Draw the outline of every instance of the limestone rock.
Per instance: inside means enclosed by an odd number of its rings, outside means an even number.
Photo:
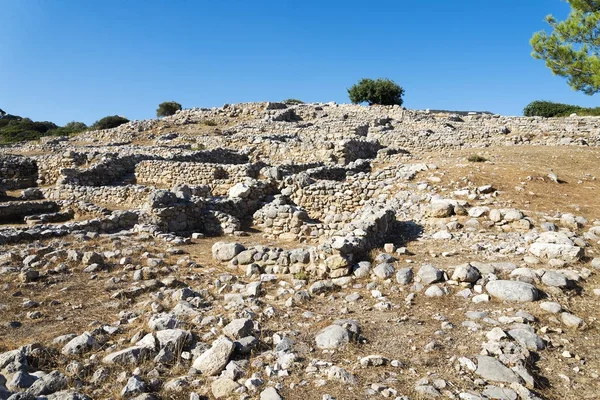
[[[212,346],[195,360],[193,364],[193,367],[209,377],[217,374],[223,370],[227,364],[232,353],[235,347],[234,343],[223,335],[213,342]]]
[[[503,280],[498,280],[494,281],[490,281],[486,286],[486,290],[491,296],[504,301],[515,302],[531,302],[537,300],[538,296],[538,292],[534,285],[522,282]]]

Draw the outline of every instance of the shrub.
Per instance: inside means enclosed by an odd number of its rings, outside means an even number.
[[[468,157],[468,161],[471,162],[485,162],[488,160],[484,157],[479,155],[471,155]]]
[[[308,280],[308,274],[304,271],[300,271],[295,274],[294,275],[294,279],[299,280]]]
[[[575,112],[580,116],[600,116],[600,107],[596,107],[594,108],[581,108],[577,111]]]
[[[402,105],[403,101],[402,97],[404,93],[404,89],[391,80],[386,78],[380,78],[376,80],[368,79],[365,78],[360,80],[357,84],[353,85],[348,91],[349,97],[352,103],[362,103],[366,102],[370,105],[376,104],[381,105]]]
[[[304,102],[300,100],[291,98],[283,101],[284,104],[289,105],[293,105],[304,104]]]
[[[526,116],[554,117],[567,116],[573,113],[581,111],[581,107],[566,104],[549,102],[550,101],[533,101],[524,108],[523,113]]]
[[[97,121],[93,124],[92,128],[98,130],[105,129],[109,129],[117,127],[125,123],[129,122],[129,120],[125,118],[120,116],[115,115],[113,116],[108,116],[101,119]]]
[[[171,102],[166,102],[160,103],[156,112],[157,117],[162,117],[174,115],[176,112],[182,110],[182,105],[174,101],[169,101]]]
[[[82,122],[72,121],[63,126],[65,127],[63,128],[76,132],[80,132],[85,130],[88,128],[86,124]]]
[[[7,144],[31,140],[36,140],[44,136],[64,136],[80,132],[88,128],[86,125],[80,122],[72,122],[65,125],[65,127],[60,127],[53,123],[48,121],[34,121],[29,118],[23,118],[19,116],[3,113],[0,119],[0,144]]]
[[[213,120],[203,120],[202,123],[203,124],[207,126],[217,126],[217,122],[216,122]]]

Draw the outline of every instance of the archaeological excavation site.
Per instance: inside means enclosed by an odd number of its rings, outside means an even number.
[[[454,113],[409,110],[399,106],[365,106],[330,103],[290,104],[269,102],[186,109],[160,119],[132,121],[113,129],[91,130],[67,137],[50,137],[0,147],[0,400],[177,399],[343,400],[348,399],[571,400],[600,398],[600,117],[507,117],[485,113]]]

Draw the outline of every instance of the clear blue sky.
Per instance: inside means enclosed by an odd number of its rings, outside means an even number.
[[[532,100],[541,99],[591,106],[597,106],[598,99],[572,91],[564,79],[552,75],[542,61],[531,59],[529,41],[533,33],[546,27],[544,16],[551,13],[562,19],[568,14],[568,4],[559,0],[362,1],[302,0],[253,1],[153,0],[0,0],[0,108],[10,113],[63,124],[74,119],[90,124],[103,116],[117,114],[133,119],[153,118],[158,103],[167,100],[179,101],[185,108],[220,106],[225,103],[278,100],[292,97],[311,102],[324,101],[348,102],[346,88],[362,77],[389,77],[406,88],[405,107],[420,109],[486,110],[509,115],[520,115],[524,106]]]

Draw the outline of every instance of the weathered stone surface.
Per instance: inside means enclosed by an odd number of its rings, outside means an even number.
[[[428,264],[424,264],[419,270],[417,274],[421,280],[422,284],[429,284],[441,281],[443,277],[443,272],[432,265]]]
[[[486,286],[487,292],[493,297],[502,300],[512,302],[531,302],[537,300],[538,296],[538,292],[535,286],[527,283],[515,281],[498,280],[489,282]]]
[[[238,243],[216,242],[212,247],[212,254],[215,259],[219,261],[229,261],[244,250],[244,246]]]
[[[74,338],[67,343],[62,349],[62,354],[66,355],[79,354],[90,351],[98,346],[96,339],[88,332],[84,332],[83,334]]]
[[[114,352],[105,356],[102,360],[103,363],[108,364],[113,364],[124,365],[128,364],[132,365],[136,365],[142,362],[146,359],[150,358],[153,352],[149,349],[145,347],[138,346],[134,346],[118,351]]]
[[[485,379],[491,381],[509,383],[519,383],[520,381],[517,375],[498,360],[496,358],[488,356],[477,356],[477,368],[475,373]]]
[[[198,370],[203,374],[209,376],[215,375],[222,371],[226,366],[235,347],[234,343],[226,337],[222,336],[213,342],[211,348],[199,356],[193,363],[193,367]]]
[[[260,395],[260,400],[281,400],[283,399],[279,394],[275,388],[271,387],[268,387],[262,391]]]
[[[232,395],[236,389],[238,389],[241,385],[231,379],[227,378],[220,378],[212,382],[211,387],[211,391],[213,395],[216,399],[226,398]]]
[[[472,283],[477,282],[481,276],[479,270],[469,264],[464,264],[456,267],[452,276],[451,279],[455,281],[462,282],[467,282]]]
[[[376,266],[373,270],[373,272],[378,278],[382,279],[386,279],[390,277],[394,274],[395,270],[395,268],[392,264],[388,263],[381,263]]]
[[[244,318],[236,319],[232,321],[222,329],[225,335],[233,340],[238,339],[249,336],[253,333],[254,328],[254,324],[252,320]]]
[[[24,393],[35,396],[48,395],[64,389],[67,385],[67,378],[63,374],[58,371],[52,371],[36,380]]]
[[[315,338],[317,347],[324,349],[335,349],[340,347],[346,344],[350,341],[350,337],[349,333],[346,329],[341,326],[335,324],[327,327],[320,331]]]
[[[529,350],[533,351],[537,351],[545,349],[545,344],[543,340],[539,336],[527,329],[511,329],[508,333],[509,335],[523,346]]]

